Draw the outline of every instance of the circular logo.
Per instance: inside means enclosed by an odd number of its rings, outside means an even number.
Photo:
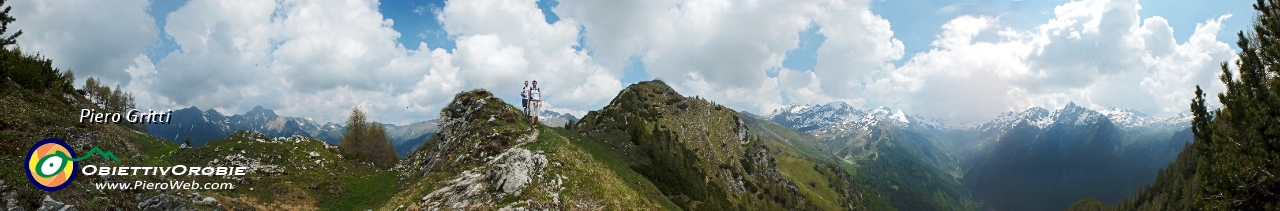
[[[73,160],[77,155],[68,144],[61,140],[56,138],[48,138],[38,142],[32,146],[27,155],[26,172],[31,183],[40,189],[51,192],[60,190],[68,186],[75,177],[74,173],[77,165]]]

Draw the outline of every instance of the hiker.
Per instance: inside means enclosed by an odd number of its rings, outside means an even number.
[[[520,95],[522,99],[522,106],[524,114],[525,115],[529,115],[529,92],[530,88],[528,79],[524,81],[524,86],[521,90]]]
[[[532,88],[529,88],[528,95],[529,103],[528,114],[531,118],[531,125],[537,126],[538,122],[538,118],[539,118],[542,105],[542,98],[540,88],[537,87],[538,82],[534,79]]]

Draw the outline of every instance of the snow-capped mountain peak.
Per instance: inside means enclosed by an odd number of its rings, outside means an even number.
[[[1053,111],[1038,107],[1033,107],[1021,112],[1007,112],[986,123],[979,125],[977,129],[986,130],[1017,127],[1020,123],[1042,129],[1048,128],[1056,123],[1069,123],[1073,125],[1086,125],[1095,124],[1102,120],[1108,120],[1120,128],[1151,127],[1163,128],[1170,127],[1183,127],[1190,119],[1188,114],[1181,114],[1166,118],[1152,117],[1132,109],[1114,108],[1114,107],[1095,111],[1072,103],[1069,103],[1061,109]]]
[[[1139,126],[1148,124],[1155,119],[1134,110],[1117,108],[1110,108],[1099,110],[1099,112],[1108,117],[1114,124],[1124,127],[1128,127]]]
[[[776,109],[764,117],[782,125],[804,132],[820,129],[829,130],[866,130],[879,124],[884,123],[905,127],[915,124],[933,126],[921,121],[921,117],[909,115],[902,111],[882,106],[868,110],[861,110],[842,102],[832,102],[818,105],[804,104],[805,105],[796,104],[786,105]]]
[[[890,119],[907,124],[910,124],[911,122],[904,112],[900,110],[896,110],[889,118]]]
[[[1052,113],[1046,109],[1039,107],[1033,107],[1020,112],[1007,112],[1003,113],[992,120],[977,126],[981,130],[989,130],[999,128],[1009,128],[1024,124],[1037,127],[1038,128],[1044,128],[1051,125],[1055,122],[1051,115]]]

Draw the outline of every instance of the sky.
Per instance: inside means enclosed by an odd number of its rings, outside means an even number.
[[[1254,13],[1250,1],[1075,0],[1071,1],[987,0],[966,1],[798,0],[458,0],[454,1],[358,0],[194,0],[162,1],[128,0],[80,1],[64,0],[10,0],[15,27],[24,31],[17,44],[26,52],[37,52],[53,60],[55,66],[75,71],[80,84],[90,76],[122,87],[135,95],[139,109],[214,109],[225,115],[240,114],[260,105],[281,115],[307,117],[320,122],[342,122],[353,107],[360,107],[375,121],[404,124],[432,119],[459,92],[484,88],[513,103],[524,80],[538,80],[545,94],[546,109],[580,116],[607,104],[626,85],[659,78],[684,95],[701,97],[740,111],[763,114],[787,104],[820,104],[839,101],[864,109],[885,106],[921,116],[963,122],[982,122],[1008,111],[1020,111],[1032,107],[1060,108],[1070,102],[1094,109],[1120,106],[1158,117],[1185,111],[1197,84],[1210,93],[1222,92],[1220,63],[1236,60],[1236,33],[1248,27]]]

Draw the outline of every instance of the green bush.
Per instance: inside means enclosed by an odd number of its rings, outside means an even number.
[[[62,71],[52,66],[52,61],[40,55],[27,55],[22,52],[20,48],[12,49],[0,49],[0,76],[6,78],[23,87],[28,89],[41,91],[48,90],[59,92],[73,92],[74,75],[69,71]]]

